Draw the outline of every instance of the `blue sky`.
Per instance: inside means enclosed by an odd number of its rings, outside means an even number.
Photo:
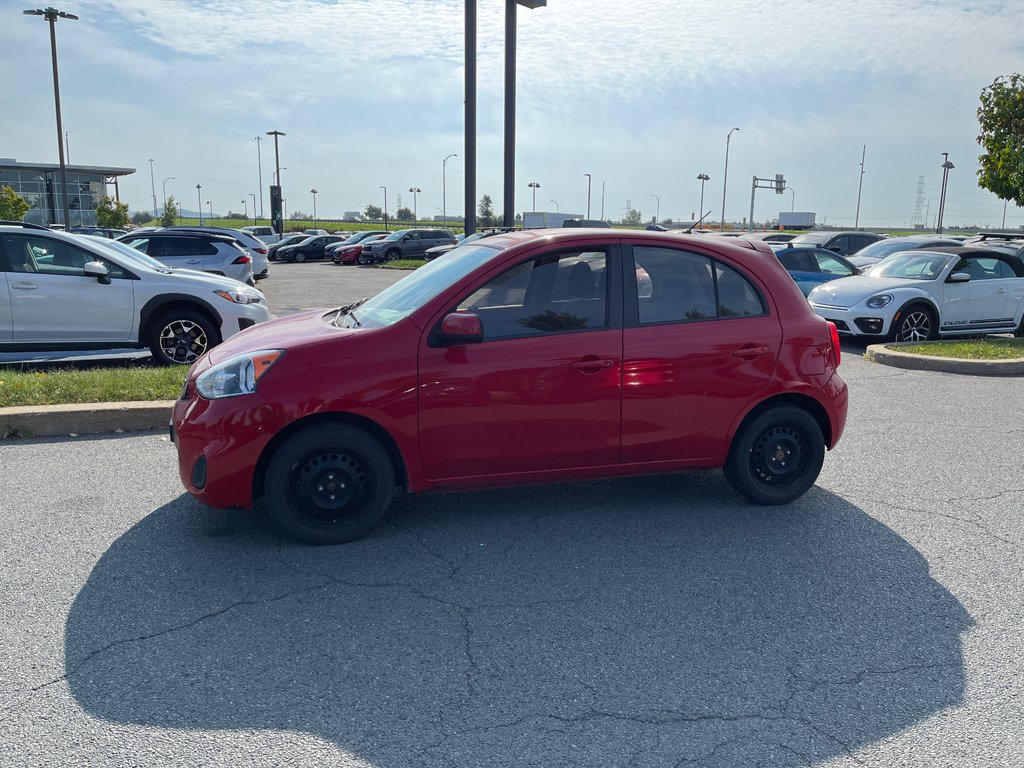
[[[996,78],[1024,67],[1023,0],[798,0],[549,0],[549,8],[518,10],[518,50],[516,211],[532,210],[530,181],[538,182],[537,209],[587,212],[587,173],[592,173],[591,214],[610,218],[621,217],[628,204],[649,216],[689,221],[700,205],[699,173],[708,173],[703,206],[713,221],[721,217],[726,135],[731,128],[726,218],[738,221],[749,214],[752,178],[784,174],[793,192],[757,191],[754,219],[773,218],[781,210],[815,211],[820,223],[854,225],[862,146],[867,145],[859,224],[902,229],[910,224],[920,175],[931,225],[938,208],[943,151],[952,159],[944,223],[1000,226],[1004,204],[976,185],[978,93]],[[443,157],[457,153],[447,164],[447,211],[463,212],[463,2],[451,0],[62,0],[56,6],[82,18],[57,24],[63,117],[73,163],[135,167],[139,172],[121,182],[121,197],[134,209],[152,207],[149,157],[153,158],[157,198],[163,187],[194,209],[197,183],[218,214],[259,196],[256,136],[275,128],[287,133],[280,143],[283,188],[289,211],[312,212],[311,188],[317,188],[317,214],[331,218],[381,202],[387,185],[389,210],[414,205],[410,187],[420,187],[416,205],[421,218],[441,213]],[[27,162],[57,162],[48,32],[43,19],[21,15],[31,3],[1,0],[0,29],[5,75],[0,81],[0,156]],[[486,193],[502,209],[504,1],[479,0],[477,197]],[[273,142],[266,136],[261,153],[265,189],[273,169]],[[1024,211],[1009,205],[1006,226],[1024,225]]]

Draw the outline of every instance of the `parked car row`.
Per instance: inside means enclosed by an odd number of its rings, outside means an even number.
[[[251,285],[269,276],[269,246],[247,232],[229,228],[188,226],[173,226],[164,228],[147,227],[133,230],[117,238],[132,245],[150,256],[171,266],[195,269],[231,277]]]

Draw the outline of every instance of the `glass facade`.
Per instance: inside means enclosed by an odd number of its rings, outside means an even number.
[[[31,167],[19,162],[17,166],[0,164],[0,186],[9,186],[29,203],[30,208],[24,217],[24,221],[48,226],[57,224],[64,225],[63,202],[59,195],[60,183],[60,171],[50,166]],[[96,210],[106,190],[106,178],[111,175],[124,175],[124,170],[130,172],[134,169],[79,169],[67,168],[66,175],[70,221],[67,226],[71,227],[96,225]]]

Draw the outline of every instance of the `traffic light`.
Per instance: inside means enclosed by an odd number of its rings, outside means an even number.
[[[786,188],[785,181],[783,174],[775,174],[775,190],[777,194],[783,194]]]

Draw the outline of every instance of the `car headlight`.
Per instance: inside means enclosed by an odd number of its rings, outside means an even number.
[[[869,297],[865,303],[867,307],[875,309],[882,308],[890,304],[894,298],[892,294],[884,293]]]
[[[198,376],[195,382],[196,389],[202,397],[209,400],[235,397],[256,392],[257,383],[284,354],[284,350],[273,349],[256,351],[235,356],[215,365]]]
[[[241,289],[213,291],[215,294],[233,303],[246,304],[251,304],[258,303],[264,299],[262,292],[247,288]]]

